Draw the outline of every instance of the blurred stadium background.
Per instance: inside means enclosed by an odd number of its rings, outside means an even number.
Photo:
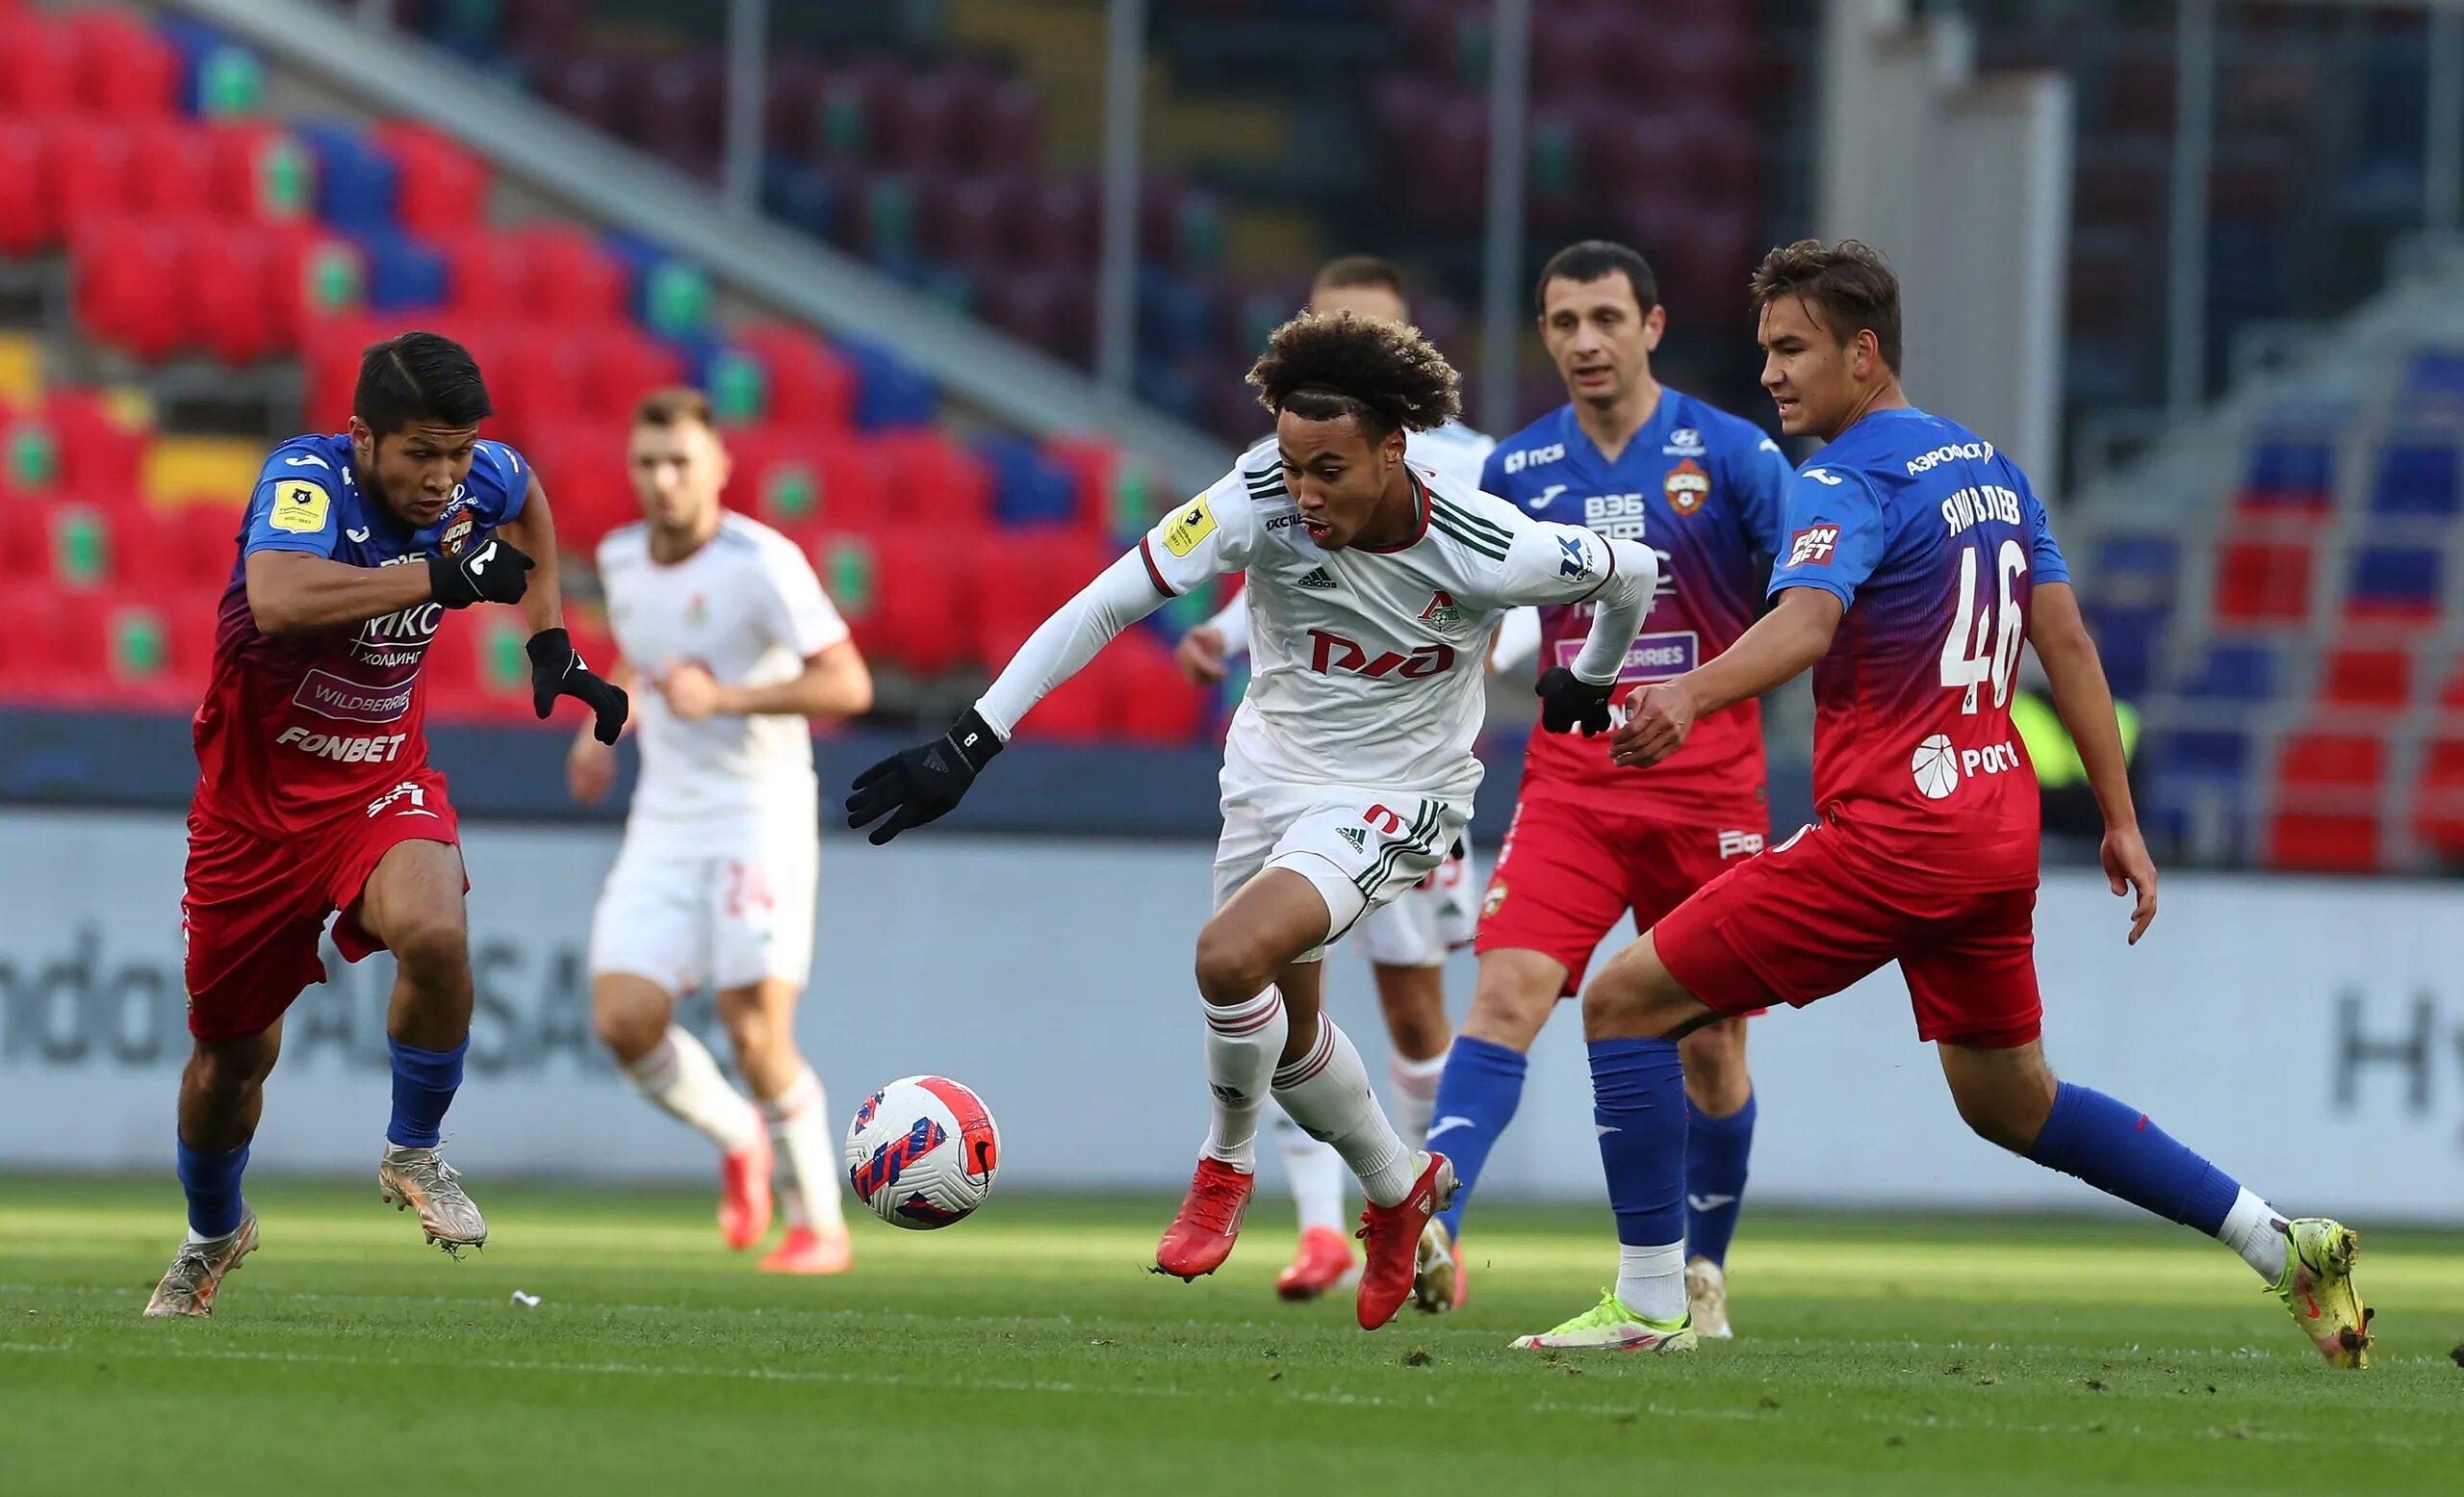
[[[1529,326],[1528,272],[1572,238],[1624,238],[1653,258],[1672,319],[1660,377],[1767,425],[1743,286],[1764,246],[1810,234],[1874,241],[1910,281],[1910,394],[2005,444],[2048,497],[2131,724],[2143,819],[2171,880],[2152,945],[2125,954],[2076,784],[2051,783],[2043,957],[2056,1063],[2160,1108],[2311,1208],[2435,1219],[2464,1212],[2464,1000],[2450,955],[2464,935],[2464,12],[2453,6],[2198,0],[204,0],[0,4],[0,1168],[158,1171],[182,1039],[176,903],[189,744],[238,508],[271,440],[342,425],[359,348],[415,324],[463,337],[553,500],[584,653],[608,655],[587,559],[631,509],[620,451],[631,400],[679,378],[710,390],[738,461],[734,502],[806,546],[884,683],[879,711],[822,740],[824,788],[920,724],[945,722],[1050,607],[1261,428],[1240,374],[1324,257],[1373,251],[1403,266],[1419,320],[1465,372],[1471,420],[1503,434],[1563,400]],[[1158,1188],[1177,1182],[1202,1118],[1186,972],[1215,820],[1215,746],[1230,699],[1186,688],[1168,648],[1216,600],[1193,597],[1124,638],[1028,721],[1025,741],[943,832],[873,855],[830,837],[807,1045],[839,1097],[904,1071],[948,1070],[992,1099],[1019,1184]],[[592,1046],[579,952],[615,821],[571,805],[560,773],[570,723],[532,724],[517,621],[475,613],[449,624],[429,659],[430,726],[469,830],[483,1004],[457,1154],[469,1170],[698,1178],[702,1149],[622,1089]],[[1757,1190],[1810,1204],[2086,1203],[1963,1137],[1886,983],[1757,1029],[1764,1114]],[[338,974],[301,1003],[257,1153],[262,1168],[361,1169],[383,1060],[380,972]],[[1578,1045],[1553,1032],[1491,1192],[1597,1193]],[[1528,698],[1499,686],[1478,831],[1491,851],[1513,797]],[[1770,715],[1777,828],[1808,811],[1809,712]],[[1365,972],[1337,957],[1337,997],[1371,1034]]]

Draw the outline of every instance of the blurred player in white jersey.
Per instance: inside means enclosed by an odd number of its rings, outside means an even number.
[[[1485,654],[1499,616],[1518,605],[1595,602],[1586,642],[1538,682],[1547,730],[1606,732],[1609,693],[1657,582],[1652,550],[1578,527],[1550,524],[1404,459],[1406,432],[1441,426],[1456,414],[1458,375],[1412,328],[1384,320],[1305,313],[1278,329],[1250,375],[1277,429],[1202,495],[1175,508],[1033,634],[975,706],[943,736],[880,761],[854,782],[848,819],[878,844],[952,811],[1034,705],[1140,618],[1217,576],[1245,570],[1255,669],[1226,741],[1213,914],[1195,942],[1212,1123],[1186,1199],[1157,1249],[1156,1271],[1188,1279],[1211,1273],[1230,1255],[1254,1185],[1256,1125],[1268,1097],[1344,1158],[1367,1198],[1356,1313],[1364,1329],[1385,1325],[1410,1295],[1418,1236],[1455,1188],[1450,1161],[1400,1139],[1373,1095],[1360,1054],[1322,1012],[1322,950],[1439,867],[1467,822],[1483,768],[1472,750],[1482,717]],[[1065,1026],[1060,1012],[1019,1021]]]
[[[816,789],[808,719],[860,714],[873,700],[869,671],[804,555],[779,532],[721,505],[730,465],[701,393],[678,388],[645,398],[629,437],[629,469],[646,518],[607,535],[597,559],[623,668],[654,689],[636,692],[641,765],[622,848],[595,913],[590,951],[596,1029],[629,1077],[652,1101],[710,1138],[723,1153],[722,1236],[737,1251],[760,1242],[771,1225],[773,1145],[785,1170],[786,1238],[760,1265],[773,1273],[843,1272],[851,1258],[838,1192],[838,1147],[821,1085],[794,1043],[794,1008],[810,970],[818,865]],[[733,1089],[705,1045],[672,1019],[677,997],[708,987],[754,1099]],[[585,804],[603,799],[615,777],[613,750],[582,735],[568,760],[572,792]]]
[[[1390,1099],[1398,1131],[1409,1141],[1426,1134],[1451,1038],[1445,1003],[1443,965],[1450,950],[1471,944],[1477,931],[1479,886],[1467,837],[1451,847],[1448,860],[1414,888],[1361,921],[1360,938],[1373,976],[1390,1041]],[[1358,1269],[1343,1219],[1345,1168],[1336,1152],[1278,1111],[1274,1131],[1297,1208],[1300,1235],[1294,1261],[1277,1276],[1276,1290],[1286,1300],[1311,1300],[1345,1283]],[[1398,269],[1381,257],[1349,254],[1328,262],[1314,278],[1308,311],[1410,323],[1410,313]],[[1176,648],[1176,661],[1194,685],[1223,681],[1230,659],[1247,654],[1248,624],[1245,599],[1237,593],[1213,618],[1190,631]],[[1479,489],[1481,469],[1496,443],[1457,420],[1427,430],[1406,432],[1405,458],[1470,489]]]

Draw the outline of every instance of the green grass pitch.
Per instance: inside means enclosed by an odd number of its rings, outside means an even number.
[[[2380,1308],[2376,1366],[2357,1375],[2318,1363],[2272,1298],[2216,1244],[2152,1223],[1842,1218],[1750,1212],[1730,1265],[1740,1337],[1689,1357],[1544,1359],[1504,1344],[1585,1307],[1614,1265],[1605,1211],[1486,1207],[1473,1219],[1474,1301],[1463,1314],[1359,1332],[1348,1301],[1284,1306],[1268,1288],[1289,1247],[1289,1217],[1262,1207],[1226,1270],[1193,1287],[1142,1273],[1169,1202],[999,1198],[976,1221],[932,1235],[859,1223],[859,1270],[835,1281],[768,1278],[718,1246],[707,1195],[475,1184],[495,1245],[457,1263],[421,1245],[412,1220],[379,1207],[372,1180],[270,1183],[253,1191],[266,1247],[229,1280],[214,1320],[154,1324],[137,1315],[181,1227],[171,1182],[0,1178],[0,1489],[12,1495],[144,1493],[854,1491],[1322,1493],[1618,1490],[1978,1492],[2455,1491],[2464,1461],[2464,1243],[2452,1235],[2364,1229],[2363,1288]]]

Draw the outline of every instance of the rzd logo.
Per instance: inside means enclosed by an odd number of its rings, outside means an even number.
[[[1338,671],[1375,678],[1397,675],[1404,679],[1420,679],[1440,674],[1453,667],[1457,657],[1451,646],[1441,643],[1422,646],[1407,656],[1388,650],[1372,658],[1359,643],[1322,630],[1313,629],[1308,632],[1313,644],[1312,672],[1322,675]]]

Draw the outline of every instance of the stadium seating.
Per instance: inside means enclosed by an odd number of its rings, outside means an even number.
[[[529,450],[552,498],[572,592],[589,598],[588,559],[603,534],[637,514],[622,464],[626,417],[646,390],[692,378],[709,390],[737,459],[730,502],[777,525],[808,549],[843,600],[875,664],[923,677],[998,664],[978,588],[1006,626],[1061,599],[1111,557],[1110,532],[1147,522],[1116,503],[1126,475],[1100,440],[1036,443],[992,432],[963,442],[937,427],[938,392],[891,349],[768,322],[722,323],[706,276],[658,245],[558,222],[499,222],[487,167],[435,132],[404,122],[270,117],[261,111],[262,66],[204,26],[96,7],[52,14],[0,3],[0,256],[65,258],[78,334],[141,367],[199,355],[233,367],[296,361],[304,376],[303,427],[332,429],[345,418],[361,348],[410,325],[458,335],[480,356],[499,412],[490,432]],[[45,382],[0,406],[0,560],[14,643],[0,651],[0,700],[192,705],[210,660],[217,600],[231,578],[240,479],[197,496],[156,457],[186,441],[152,430],[143,400],[116,391]],[[1042,190],[1015,175],[1034,138],[1032,94],[866,73],[865,128],[897,162],[920,166],[954,152],[967,175],[935,187],[933,235],[992,259],[1016,226],[1065,255],[1092,234],[1091,195]],[[1149,702],[1168,664],[1143,633],[1059,713],[1054,731],[1174,742],[1203,732],[1201,700],[1177,685]],[[448,632],[435,657],[431,709],[441,719],[529,720],[518,643],[494,625]],[[708,143],[706,70],[686,65],[643,80],[681,116],[654,147],[689,156]],[[607,79],[577,65],[558,76],[584,93]],[[837,109],[825,77],[806,96],[812,111]],[[585,601],[573,626],[586,639],[604,631]]]

